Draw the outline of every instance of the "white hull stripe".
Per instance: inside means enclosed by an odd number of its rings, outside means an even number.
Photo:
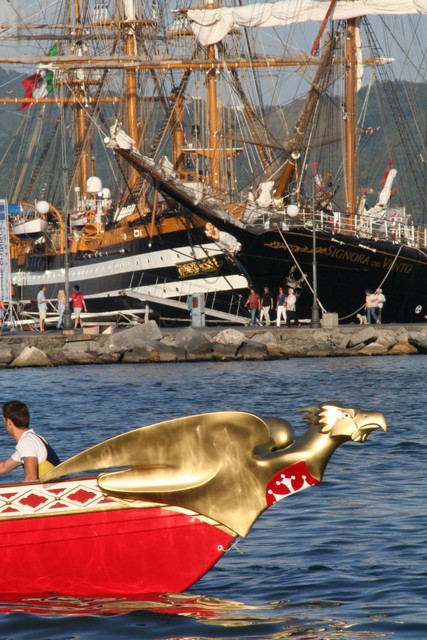
[[[84,290],[84,282],[98,278],[105,278],[119,274],[129,274],[129,288],[133,288],[137,293],[167,298],[187,295],[197,292],[204,292],[227,291],[247,287],[247,280],[243,275],[220,276],[179,280],[148,286],[141,286],[133,287],[132,274],[139,271],[145,271],[150,272],[167,268],[174,267],[178,264],[223,254],[215,244],[211,243],[202,246],[192,247],[187,246],[179,249],[170,249],[150,252],[124,257],[112,257],[109,261],[99,262],[88,259],[87,263],[78,267],[71,267],[69,271],[69,281],[78,282]],[[65,269],[57,269],[43,272],[21,272],[12,274],[13,283],[19,286],[37,286],[41,284],[45,284],[50,287],[64,283]],[[102,290],[98,295],[86,296],[95,298],[107,295],[120,295],[118,290]]]

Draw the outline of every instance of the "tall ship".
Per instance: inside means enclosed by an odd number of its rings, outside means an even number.
[[[250,289],[294,287],[300,320],[335,313],[340,322],[356,322],[363,309],[366,290],[382,289],[386,297],[383,322],[425,322],[427,314],[426,141],[427,115],[425,41],[427,0],[387,3],[338,0],[258,2],[233,1],[59,0],[43,7],[20,0],[9,0],[0,28],[0,65],[4,70],[0,92],[0,115],[9,130],[1,139],[2,190],[9,228],[10,296],[2,290],[2,297],[21,313],[30,308],[42,283],[53,308],[59,290],[79,284],[90,314],[154,315],[161,323],[188,322],[193,304],[200,305],[206,323],[248,323],[245,303]]]

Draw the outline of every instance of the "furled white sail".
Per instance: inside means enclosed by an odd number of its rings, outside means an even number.
[[[189,10],[188,15],[192,29],[196,37],[203,46],[216,43],[225,37],[230,30],[235,29],[259,27],[272,27],[300,22],[323,20],[330,5],[330,0],[281,0],[274,3],[264,3],[249,5],[241,7],[225,7],[214,9]],[[338,0],[330,18],[336,20],[353,18],[365,15],[392,15],[427,14],[427,0],[368,0]]]

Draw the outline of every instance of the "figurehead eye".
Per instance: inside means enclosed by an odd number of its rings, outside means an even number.
[[[350,419],[351,417],[351,415],[347,412],[342,412],[342,418],[345,419]]]

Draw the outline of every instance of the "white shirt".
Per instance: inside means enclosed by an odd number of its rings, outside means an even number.
[[[47,450],[41,439],[36,435],[33,429],[26,430],[17,443],[15,452],[11,456],[13,460],[22,464],[25,457],[36,457],[39,465],[47,459]]]
[[[382,308],[386,300],[384,294],[380,293],[378,294],[377,295],[377,306],[380,308]]]
[[[47,308],[45,294],[43,290],[40,290],[38,293],[37,298],[37,302],[39,309],[45,310]]]
[[[296,309],[296,296],[293,294],[288,294],[287,298],[286,299],[286,306],[287,310],[291,311],[295,311]]]

